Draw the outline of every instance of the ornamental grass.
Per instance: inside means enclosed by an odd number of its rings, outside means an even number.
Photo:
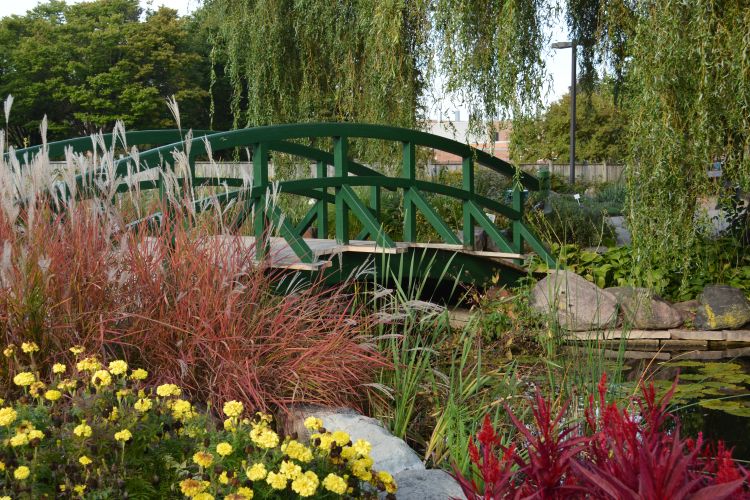
[[[191,498],[195,500],[273,498],[377,498],[379,492],[393,494],[398,487],[389,472],[374,470],[368,441],[351,439],[344,431],[326,432],[320,419],[310,418],[304,424],[313,433],[308,443],[276,433],[270,414],[250,412],[241,401],[227,401],[220,407],[226,418],[222,422],[186,397],[187,391],[175,384],[151,385],[151,377],[143,368],[133,370],[125,360],[115,360],[107,364],[78,346],[71,350],[72,363],[57,363],[53,373],[43,378],[35,358],[41,351],[35,343],[27,342],[22,349],[8,345],[4,351],[4,371],[15,374],[11,398],[0,403],[0,498],[27,499],[52,498]]]
[[[301,286],[294,276],[270,269],[266,262],[255,262],[254,249],[239,233],[227,231],[226,214],[217,208],[197,214],[193,204],[194,193],[171,194],[162,205],[140,192],[116,193],[123,180],[112,175],[84,176],[84,186],[75,185],[74,174],[99,169],[113,174],[113,150],[90,157],[70,155],[63,172],[52,173],[44,154],[33,158],[27,166],[0,156],[0,319],[7,344],[34,342],[40,347],[33,360],[35,370],[47,376],[56,362],[73,362],[69,347],[77,344],[107,360],[119,358],[148,370],[160,383],[177,383],[194,399],[214,403],[236,399],[257,410],[286,409],[291,403],[360,406],[377,371],[388,364],[367,339],[364,312],[343,287],[324,287],[318,281]],[[126,224],[128,212],[141,211],[146,204],[166,215],[154,226]],[[49,194],[77,190],[95,191],[96,195],[87,200],[57,197]],[[13,373],[0,373],[0,387],[10,388]]]

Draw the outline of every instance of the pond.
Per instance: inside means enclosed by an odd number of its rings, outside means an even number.
[[[647,374],[651,375],[658,389],[665,392],[670,388],[675,378],[679,376],[679,381],[672,401],[675,414],[679,416],[682,426],[684,435],[697,436],[699,432],[712,441],[723,440],[727,446],[734,448],[734,458],[750,461],[750,357],[743,357],[709,361],[682,360],[677,354],[670,361],[654,362],[645,359],[639,360],[626,360],[625,389],[634,389],[640,379]]]

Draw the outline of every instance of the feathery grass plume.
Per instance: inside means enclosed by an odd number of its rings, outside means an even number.
[[[14,99],[13,95],[9,94],[6,98],[4,102],[4,109],[5,121],[7,127],[9,124],[9,119],[12,106]],[[0,151],[5,151],[1,149],[0,149]]]

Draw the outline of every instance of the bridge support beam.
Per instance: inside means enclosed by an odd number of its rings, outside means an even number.
[[[266,192],[268,185],[268,146],[264,143],[255,143],[252,150],[253,176],[252,182],[254,188],[260,188],[261,194],[253,200],[253,225],[256,249],[256,259],[261,260],[265,258],[269,250],[269,238],[267,221],[266,216]]]
[[[336,187],[335,192],[335,211],[336,215],[335,236],[338,243],[345,244],[349,244],[349,213],[342,187]],[[334,137],[334,162],[335,176],[342,178],[348,177],[348,167],[347,162],[348,148],[347,137]]]
[[[416,242],[417,238],[416,223],[416,207],[410,196],[408,196],[408,192],[404,192],[403,200],[404,208],[404,220],[403,237],[405,242]],[[403,142],[402,174],[403,178],[408,179],[412,184],[416,177],[416,172],[415,147],[414,143],[408,142]]]
[[[463,202],[463,244],[465,248],[474,249],[474,219],[472,215],[472,200],[467,200]],[[463,190],[469,192],[472,198],[474,194],[474,178],[473,161],[471,157],[462,157],[462,186]]]

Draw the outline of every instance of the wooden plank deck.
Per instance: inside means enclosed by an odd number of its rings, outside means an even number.
[[[466,249],[460,245],[450,245],[442,244],[397,242],[395,249],[381,246],[372,241],[358,240],[350,240],[348,244],[340,244],[332,239],[305,238],[304,240],[313,252],[315,263],[302,263],[285,239],[281,237],[270,237],[270,244],[269,255],[272,268],[309,271],[315,271],[332,266],[332,259],[338,255],[349,252],[358,253],[383,254],[401,254],[406,252],[410,249],[429,249],[449,251],[506,261],[508,266],[514,266],[510,260],[524,258],[519,254],[496,252],[477,251]],[[206,236],[206,243],[220,239],[239,243],[251,256],[255,256],[255,236],[245,236],[216,235],[218,236]]]

